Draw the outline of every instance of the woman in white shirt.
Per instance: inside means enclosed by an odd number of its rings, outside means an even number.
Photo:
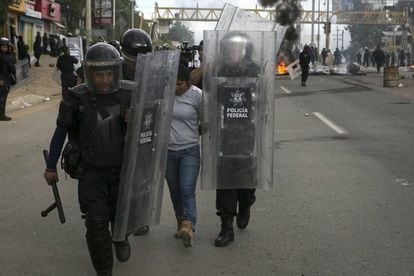
[[[168,184],[177,222],[177,232],[175,236],[182,239],[185,247],[191,247],[193,240],[193,233],[195,230],[197,219],[196,203],[195,192],[197,179],[200,167],[199,125],[202,105],[202,97],[201,90],[189,83],[190,76],[190,72],[187,67],[180,65],[177,79],[175,100],[174,104],[168,149],[168,154],[166,174],[166,179]]]

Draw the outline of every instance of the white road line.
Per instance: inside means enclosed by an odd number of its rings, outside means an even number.
[[[290,94],[291,94],[291,91],[290,91],[283,86],[280,86],[280,87],[285,93]]]
[[[318,112],[314,112],[312,113],[328,126],[333,129],[333,130],[339,134],[347,134],[348,132],[344,129],[338,126],[330,120],[325,116],[322,114]]]

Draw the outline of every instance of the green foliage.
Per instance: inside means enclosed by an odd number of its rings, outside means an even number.
[[[381,33],[389,28],[387,25],[370,25],[362,24],[360,25],[350,25],[346,28],[349,30],[351,37],[351,44],[348,50],[350,56],[354,56],[359,49],[366,47],[371,48],[376,48],[376,46],[381,45],[381,37],[384,35]],[[367,5],[357,1],[354,4],[354,9],[358,11],[362,11],[367,10]]]
[[[57,0],[55,1],[61,5],[62,23],[66,25],[66,31],[74,33],[76,29],[85,30],[84,24],[85,24],[84,12],[86,1],[84,0]],[[107,32],[111,35],[106,39],[110,39],[113,37],[119,39],[124,31],[126,31],[131,25],[131,8],[132,8],[130,0],[116,0],[116,13],[115,17],[116,21],[115,28],[115,34],[112,34],[112,32]],[[94,5],[94,0],[91,0],[92,10]],[[112,29],[112,26],[106,26],[106,28]],[[84,35],[85,31],[81,34]]]
[[[8,7],[12,2],[12,0],[3,0],[1,1],[0,2],[0,26],[2,26],[3,26],[3,28],[1,27],[0,28],[0,35],[3,36],[7,36],[7,33],[4,27],[5,26],[7,26],[6,21],[7,23],[7,19]]]
[[[74,34],[76,29],[84,29],[84,27],[83,26],[79,26],[79,22],[84,20],[83,13],[85,7],[86,1],[84,0],[57,0],[56,2],[60,4],[61,13],[61,17],[62,23],[66,25],[66,30],[67,32],[71,32]]]

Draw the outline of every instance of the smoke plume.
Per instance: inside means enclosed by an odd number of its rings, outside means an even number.
[[[301,16],[301,12],[302,8],[300,4],[299,0],[258,0],[259,4],[265,7],[275,7],[276,15],[275,20],[283,26],[287,26],[286,34],[285,35],[285,39],[281,46],[280,53],[288,59],[287,62],[293,61],[292,49],[294,44],[299,38],[299,34],[295,28],[295,24]]]

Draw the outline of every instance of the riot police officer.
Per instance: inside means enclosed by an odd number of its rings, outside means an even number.
[[[114,220],[125,134],[127,110],[129,107],[133,82],[121,80],[123,59],[112,45],[98,42],[87,50],[83,63],[85,82],[69,90],[60,103],[56,129],[51,141],[49,157],[44,175],[48,183],[58,180],[56,165],[67,133],[71,143],[78,144],[80,159],[80,166],[77,171],[79,180],[78,193],[81,211],[86,215],[86,238],[91,260],[98,275],[112,275],[113,264],[112,241],[109,226]],[[127,239],[121,242],[114,242],[116,256],[119,261],[124,262],[128,260],[130,255],[130,246]]]
[[[309,65],[311,60],[310,53],[310,47],[307,45],[305,45],[302,52],[300,53],[299,58],[299,62],[301,69],[302,73],[301,78],[301,86],[306,87],[306,82],[308,78],[309,72]]]
[[[120,42],[121,53],[124,58],[123,75],[124,79],[134,81],[135,77],[136,61],[138,54],[144,54],[152,51],[152,42],[150,36],[146,32],[141,29],[130,29],[125,32],[122,36]],[[134,232],[134,235],[143,235],[147,234],[149,230],[149,226],[145,226],[138,229]]]
[[[62,95],[68,91],[68,89],[76,85],[77,79],[77,77],[74,72],[74,64],[78,63],[78,60],[74,57],[70,55],[70,50],[67,46],[63,46],[63,54],[58,57],[56,66],[61,72],[61,77]]]
[[[12,76],[15,76],[16,71],[11,59],[9,55],[9,39],[1,36],[0,41],[0,121],[7,121],[11,120],[11,117],[6,116],[5,113],[6,108],[7,98],[11,85],[11,80]]]
[[[224,125],[221,131],[221,150],[223,153],[220,160],[223,173],[218,173],[221,182],[216,191],[216,204],[217,214],[221,220],[221,229],[218,236],[215,240],[215,246],[220,247],[224,247],[230,244],[234,239],[233,221],[235,216],[237,216],[237,226],[241,229],[246,228],[249,222],[250,216],[250,208],[255,201],[255,189],[251,188],[230,189],[225,187],[227,182],[235,181],[241,182],[247,180],[240,176],[239,171],[244,171],[248,175],[253,175],[254,167],[254,162],[247,156],[243,161],[233,156],[240,156],[246,153],[253,151],[254,143],[254,134],[255,128],[253,123],[249,120],[224,120]],[[259,66],[252,60],[253,44],[249,37],[241,32],[234,31],[225,35],[220,42],[221,57],[220,58],[221,63],[218,69],[218,77],[243,78],[257,78],[260,71]],[[238,137],[238,139],[233,139],[233,137]]]
[[[124,79],[130,80],[134,80],[135,74],[136,58],[139,53],[144,54],[152,51],[152,42],[150,36],[146,32],[141,29],[130,29],[123,34],[120,41],[121,53],[125,60],[124,67]]]

